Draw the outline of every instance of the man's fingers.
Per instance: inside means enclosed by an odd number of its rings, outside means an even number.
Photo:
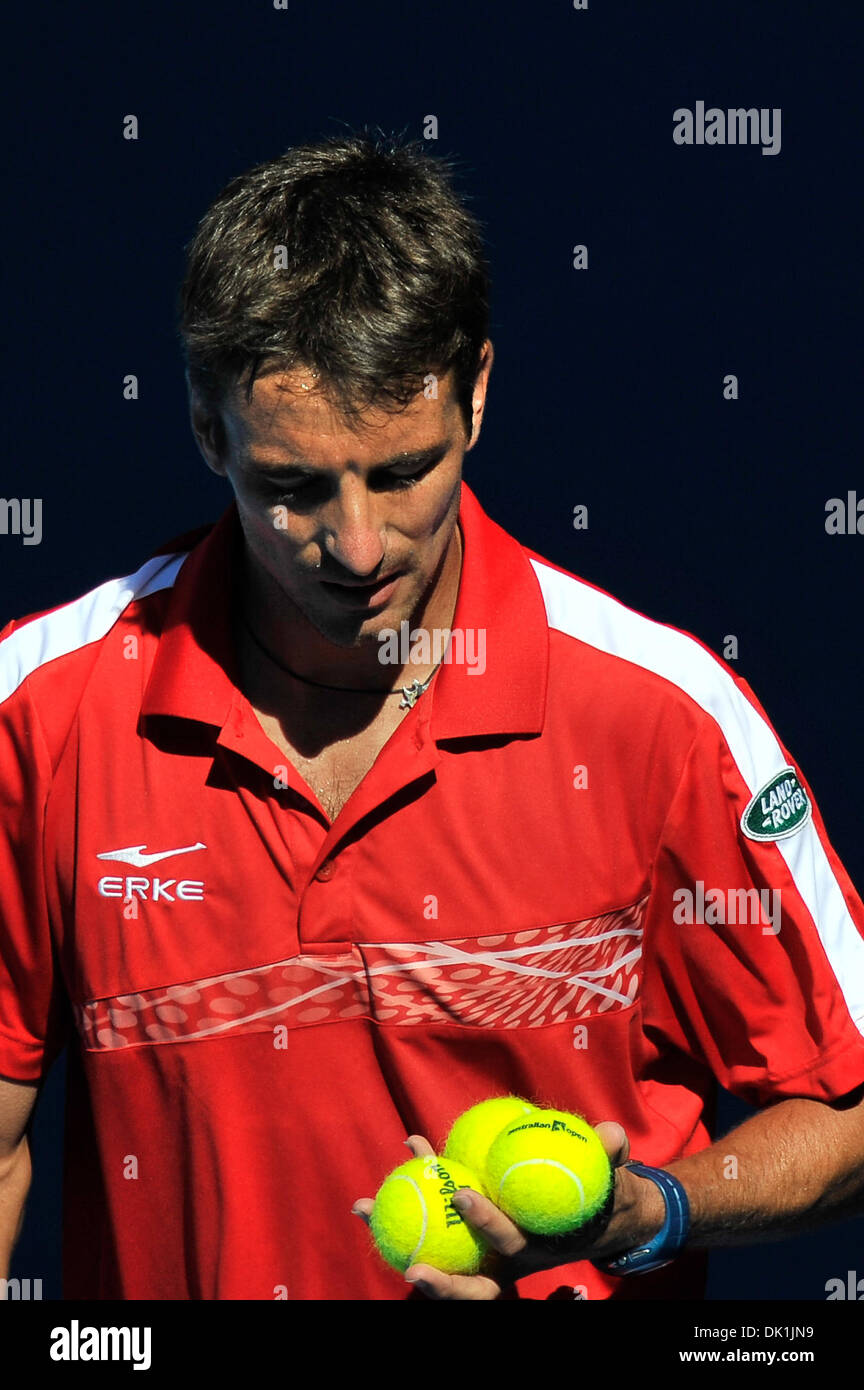
[[[434,1150],[429,1142],[423,1135],[410,1135],[404,1142],[414,1157],[434,1156]],[[351,1209],[352,1214],[359,1216],[368,1224],[371,1213],[374,1206],[374,1198],[360,1198],[355,1201]],[[403,1158],[402,1162],[409,1160]]]
[[[491,1279],[483,1275],[469,1276],[447,1274],[429,1265],[423,1264],[414,1264],[405,1273],[409,1283],[415,1283],[427,1297],[438,1300],[483,1301],[497,1300],[501,1294],[501,1287]]]
[[[362,1218],[368,1226],[372,1210],[374,1206],[374,1199],[370,1198],[361,1198],[356,1201],[352,1207],[351,1213]]]
[[[485,1276],[471,1276],[451,1275],[425,1264],[412,1266],[406,1273],[412,1276],[408,1282],[422,1281],[418,1290],[431,1299],[489,1301],[500,1298],[500,1285]],[[484,1235],[491,1248],[504,1254],[521,1251],[525,1244],[525,1237],[504,1215],[481,1195],[472,1190],[460,1189],[456,1196],[468,1198],[471,1209],[464,1212],[465,1219]],[[368,1225],[375,1199],[361,1198],[354,1201],[351,1211]]]
[[[525,1233],[486,1197],[472,1189],[460,1188],[453,1196],[453,1202],[468,1224],[481,1235],[492,1249],[501,1255],[510,1256],[518,1254],[525,1248],[527,1241]]]
[[[628,1137],[623,1127],[617,1122],[608,1121],[599,1123],[594,1127],[613,1166],[617,1167],[628,1160],[630,1156],[630,1146]]]
[[[412,1150],[414,1157],[421,1157],[434,1156],[435,1151],[430,1143],[425,1137],[418,1135],[410,1135],[404,1142]]]

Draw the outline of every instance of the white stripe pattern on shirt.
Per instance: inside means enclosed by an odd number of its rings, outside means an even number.
[[[189,552],[153,556],[132,574],[106,581],[78,598],[24,624],[0,643],[0,705],[39,667],[105,637],[127,606],[132,602],[173,584],[180,568]]]
[[[690,636],[650,619],[574,577],[530,559],[541,588],[550,627],[602,651],[648,670],[676,685],[716,721],[751,797],[788,764],[774,732],[721,665]],[[843,894],[811,817],[798,833],[775,843],[812,918],[852,1019],[864,1035],[864,940],[848,911]]]

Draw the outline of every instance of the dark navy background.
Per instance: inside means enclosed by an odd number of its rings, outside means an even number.
[[[232,175],[299,142],[365,123],[418,137],[430,112],[441,124],[429,151],[458,158],[461,189],[486,227],[492,264],[494,364],[482,440],[466,460],[466,477],[488,512],[529,546],[651,616],[691,631],[720,653],[726,633],[739,637],[738,663],[811,783],[833,842],[860,890],[864,877],[860,806],[864,765],[860,728],[862,536],[827,536],[825,501],[863,487],[860,418],[860,222],[856,214],[860,65],[852,4],[682,1],[519,5],[457,0],[408,9],[399,0],[298,4],[277,12],[267,0],[117,5],[100,0],[85,7],[51,3],[4,21],[16,69],[7,77],[5,445],[0,494],[44,499],[42,545],[3,535],[0,622],[69,600],[108,578],[134,570],[162,541],[219,515],[232,495],[202,464],[190,435],[173,316],[184,246],[207,205]],[[792,1241],[712,1254],[712,1298],[824,1299],[826,1279],[864,1271],[864,1218]],[[34,1126],[35,1180],[12,1273],[43,1278],[45,1296],[57,1298],[63,1060],[49,1077]],[[672,142],[672,111],[705,106],[782,108],[782,152],[763,157],[758,146],[679,147]],[[724,374],[739,375],[740,400],[722,400]],[[588,244],[589,270],[572,270],[572,246]],[[750,1112],[723,1097],[724,1128]],[[573,531],[573,506],[589,506],[589,530]],[[123,400],[125,374],[139,376],[140,400]],[[139,118],[138,142],[122,139],[123,116]]]

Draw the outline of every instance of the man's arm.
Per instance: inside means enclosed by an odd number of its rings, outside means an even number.
[[[27,1128],[38,1093],[38,1084],[15,1082],[0,1078],[0,1279],[8,1278],[10,1258],[22,1226],[25,1202],[30,1185],[31,1167]]]
[[[788,1098],[762,1111],[701,1152],[665,1165],[685,1186],[691,1206],[691,1245],[698,1246],[744,1245],[789,1236],[846,1217],[864,1214],[864,1091],[864,1086],[834,1104],[803,1098]]]
[[[690,1229],[686,1248],[757,1244],[787,1237],[838,1220],[864,1214],[864,1086],[833,1103],[791,1097],[762,1110],[701,1152],[663,1165],[683,1184],[690,1204]],[[666,1212],[662,1196],[654,1183],[616,1165],[616,1196],[611,1220],[591,1248],[569,1248],[557,1264],[584,1258],[607,1259],[657,1235]],[[611,1156],[618,1165],[631,1156],[627,1142]],[[600,1126],[607,1148],[611,1150],[613,1125]]]
[[[764,1109],[700,1153],[664,1165],[684,1185],[692,1211],[688,1248],[754,1244],[789,1236],[837,1220],[864,1213],[864,1091],[864,1087],[833,1103],[791,1097]],[[511,1277],[586,1259],[607,1259],[652,1238],[661,1227],[666,1210],[657,1185],[620,1166],[631,1156],[623,1127],[610,1121],[596,1126],[617,1172],[613,1213],[602,1234],[588,1246],[576,1231],[571,1241],[562,1238],[553,1251],[541,1241],[527,1235],[487,1198],[471,1191],[467,1207],[458,1192],[452,1200],[510,1266]],[[421,1279],[424,1290],[432,1298],[482,1300],[499,1298],[503,1286],[495,1277],[448,1275],[424,1263],[405,1271],[410,1283]],[[359,1199],[352,1210],[368,1222],[372,1199]],[[427,1140],[413,1135],[410,1143],[414,1152],[432,1152]]]

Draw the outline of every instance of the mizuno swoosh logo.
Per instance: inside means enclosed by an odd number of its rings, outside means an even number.
[[[180,854],[193,852],[207,847],[202,841],[192,845],[156,853],[144,853],[144,844],[99,854],[95,857],[105,860],[118,860],[139,867],[145,867],[158,861]]]

